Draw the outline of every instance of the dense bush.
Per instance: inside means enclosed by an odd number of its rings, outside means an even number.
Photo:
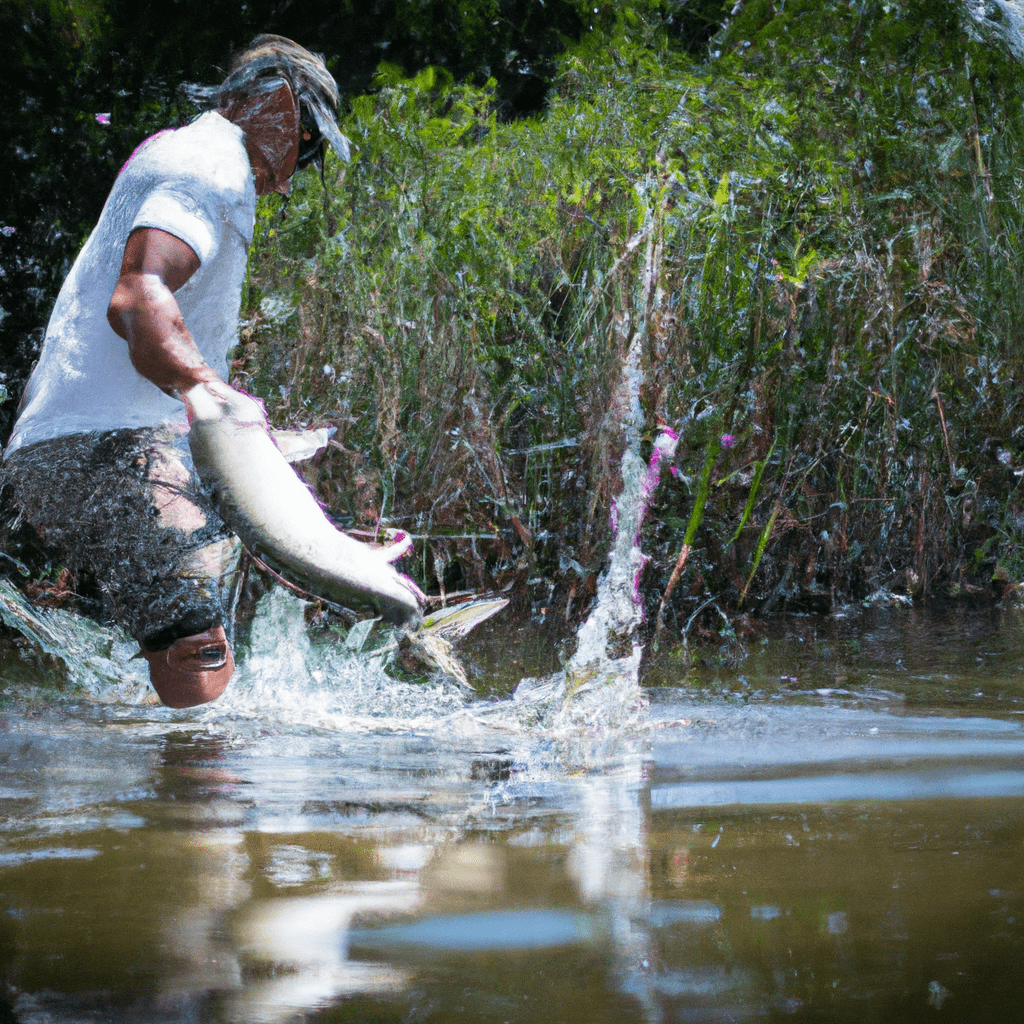
[[[319,470],[323,492],[339,515],[411,525],[423,538],[424,576],[433,585],[510,587],[523,598],[581,611],[608,548],[608,515],[625,435],[616,383],[629,343],[642,341],[641,425],[649,443],[659,423],[681,431],[676,478],[666,475],[648,526],[645,595],[652,614],[671,588],[663,619],[675,631],[709,600],[723,608],[829,607],[883,589],[912,596],[1000,595],[1023,575],[1018,489],[1020,155],[1019,68],[998,48],[969,34],[959,5],[808,2],[747,3],[702,56],[679,47],[665,19],[627,9],[612,32],[591,35],[565,53],[544,115],[508,124],[496,119],[493,85],[473,88],[432,69],[409,80],[384,67],[377,92],[355,102],[347,127],[360,149],[351,168],[332,166],[327,189],[308,177],[288,204],[265,206],[253,266],[242,374],[285,421],[330,420],[341,448]],[[678,580],[670,581],[687,528],[692,539]]]
[[[577,43],[544,54],[551,87],[541,114],[510,119],[500,80],[441,60],[425,68],[381,63],[368,91],[352,97],[343,126],[356,145],[352,164],[297,176],[293,196],[260,201],[235,381],[263,397],[278,424],[332,423],[338,431],[313,480],[334,514],[350,526],[403,525],[417,533],[420,580],[436,590],[505,589],[524,615],[543,607],[573,623],[585,611],[606,558],[623,449],[635,444],[645,455],[662,425],[680,432],[674,475],[665,473],[645,528],[647,623],[663,623],[670,642],[708,613],[831,607],[876,593],[910,597],[1001,597],[1024,576],[1020,422],[1021,73],[1017,64],[952,0],[757,0],[736,5],[645,3],[600,7]]]

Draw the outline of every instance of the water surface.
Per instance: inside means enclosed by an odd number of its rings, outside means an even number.
[[[540,678],[512,697],[500,666],[501,624],[495,620],[469,657],[485,697],[469,703],[453,688],[396,683],[369,660],[307,640],[298,608],[285,602],[268,612],[230,698],[206,709],[178,713],[151,704],[141,677],[113,643],[108,662],[72,677],[30,652],[5,651],[0,745],[0,1021],[245,1021],[587,1022],[1013,1019],[1020,1004],[1024,853],[1024,627],[1014,612],[926,614],[899,608],[831,620],[783,620],[722,649],[702,650],[694,668],[668,658],[653,666],[644,699],[627,720],[565,720]],[[516,660],[543,662],[517,638]]]

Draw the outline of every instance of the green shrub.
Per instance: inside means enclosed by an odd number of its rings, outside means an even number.
[[[306,174],[290,201],[261,205],[238,370],[281,422],[331,422],[339,445],[317,470],[321,493],[338,516],[355,525],[402,524],[419,535],[423,583],[437,588],[511,588],[525,611],[532,600],[580,614],[608,549],[608,517],[630,428],[651,440],[659,422],[681,431],[676,477],[665,476],[643,543],[653,558],[643,582],[650,611],[660,604],[689,525],[694,549],[664,614],[676,632],[701,603],[766,610],[795,605],[823,609],[884,587],[916,596],[1001,595],[1024,571],[1018,509],[1021,189],[1020,70],[1001,51],[968,32],[957,4],[791,1],[744,4],[703,57],[686,53],[655,6],[633,5],[566,52],[544,114],[509,124],[496,118],[493,84],[472,88],[433,68],[410,79],[384,66],[375,93],[356,99],[345,127],[358,149],[350,167],[328,164],[327,187]],[[619,375],[634,340],[642,353],[636,409],[620,408]]]

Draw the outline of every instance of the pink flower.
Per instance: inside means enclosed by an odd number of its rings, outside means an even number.
[[[735,436],[730,434],[723,434],[721,437],[721,447],[727,449],[733,447],[736,442]]]
[[[110,113],[95,113],[95,119],[98,124],[105,126],[109,125],[111,117]]]

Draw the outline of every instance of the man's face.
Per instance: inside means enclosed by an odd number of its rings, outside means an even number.
[[[257,195],[267,195],[275,192],[288,193],[289,181],[297,166],[301,126],[298,102],[288,83],[282,79],[271,79],[260,83],[259,90],[241,99],[232,101],[221,113],[244,130],[246,147],[254,174]]]

